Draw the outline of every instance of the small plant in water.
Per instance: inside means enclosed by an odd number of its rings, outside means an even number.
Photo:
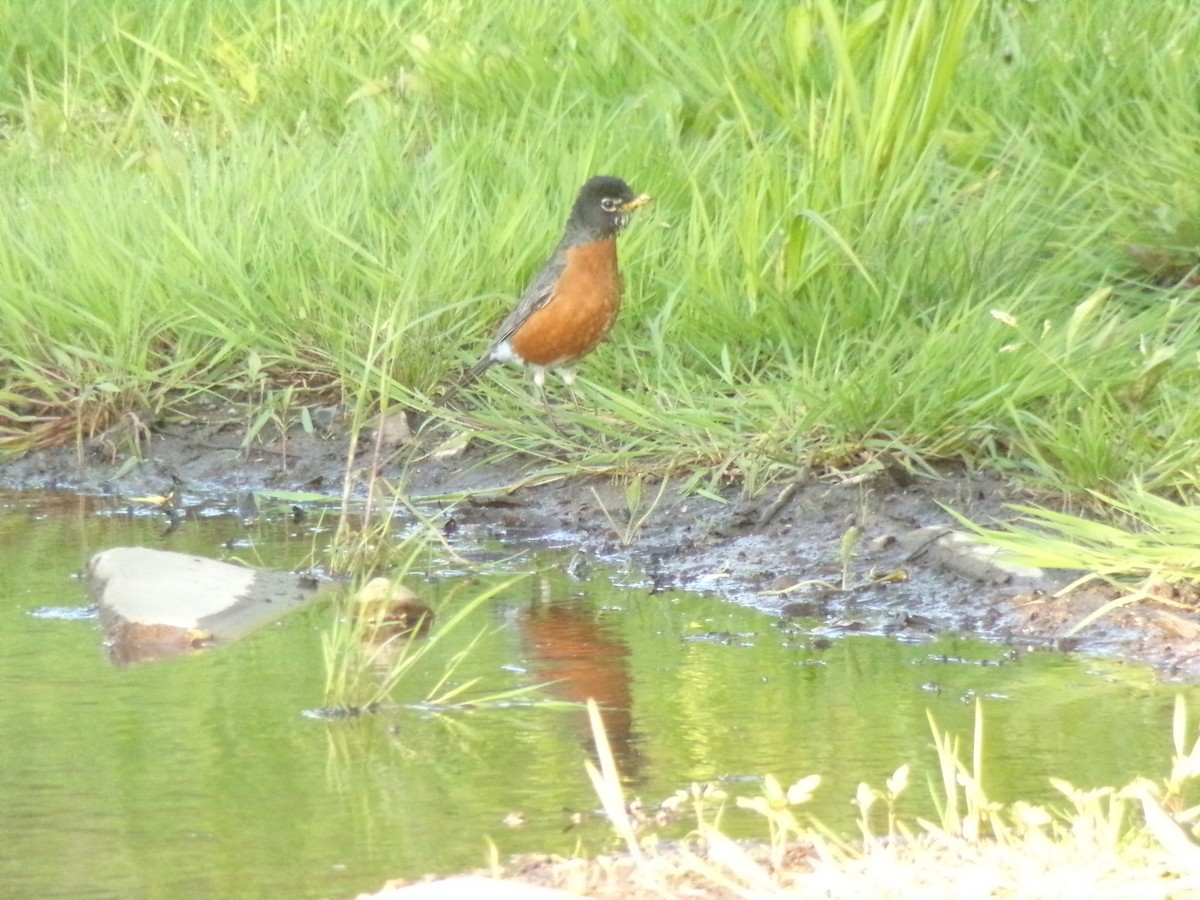
[[[850,526],[843,535],[839,547],[839,560],[841,567],[841,588],[844,592],[849,589],[856,547],[861,536],[861,529],[857,526]]]
[[[478,608],[520,580],[519,576],[480,592],[434,629],[428,638],[422,623],[381,638],[379,624],[368,615],[362,615],[361,604],[357,594],[343,599],[336,607],[334,624],[323,637],[323,653],[326,669],[325,712],[354,715],[372,712],[388,701],[405,681],[432,653],[446,642],[456,639],[461,626]],[[466,641],[446,662],[436,681],[419,700],[422,704],[443,707],[461,703],[463,694],[477,685],[478,679],[474,677],[454,686],[451,682],[455,674],[486,632],[481,632]],[[472,698],[473,705],[501,702],[537,689],[532,686]]]
[[[626,520],[624,527],[618,525],[594,488],[592,492],[604,515],[623,547],[631,546],[640,531],[661,501],[669,484],[670,479],[665,477],[661,481],[658,491],[650,504],[643,509],[644,494],[643,496],[644,477],[640,474],[633,477],[625,486]]]

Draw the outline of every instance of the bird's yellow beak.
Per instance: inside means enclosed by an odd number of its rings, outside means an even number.
[[[637,209],[647,204],[653,199],[651,196],[642,194],[636,197],[625,204],[620,209],[620,213],[626,213]]]

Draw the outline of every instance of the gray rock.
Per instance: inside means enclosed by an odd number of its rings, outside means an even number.
[[[929,526],[900,536],[899,543],[907,552],[909,560],[923,559],[951,572],[987,584],[1044,587],[1056,581],[1055,576],[1043,569],[1021,565],[1008,559],[1000,549],[973,535],[940,526]]]
[[[153,549],[122,547],[95,553],[86,569],[86,584],[91,601],[96,605],[114,660],[121,663],[173,656],[215,643],[234,641],[310,603],[325,585],[299,575],[259,570],[187,554]]]

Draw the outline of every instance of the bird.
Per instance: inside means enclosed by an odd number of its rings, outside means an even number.
[[[635,193],[624,180],[611,176],[594,176],[587,180],[579,192],[566,223],[563,236],[547,262],[525,289],[513,311],[502,321],[485,353],[442,398],[444,402],[496,363],[513,363],[532,368],[535,385],[542,392],[547,369],[559,373],[570,390],[573,386],[576,363],[602,343],[615,323],[623,294],[616,247],[617,236],[628,224],[632,213],[653,198]]]

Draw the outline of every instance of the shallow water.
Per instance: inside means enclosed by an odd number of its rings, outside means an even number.
[[[180,659],[121,668],[109,664],[96,621],[63,612],[87,604],[79,571],[89,555],[113,545],[144,545],[291,569],[324,552],[329,530],[279,513],[229,512],[219,503],[166,535],[162,516],[100,499],[14,495],[0,500],[0,891],[13,896],[337,897],[379,887],[384,880],[481,866],[491,840],[501,852],[601,850],[609,839],[583,767],[590,747],[585,715],[575,702],[589,695],[601,698],[628,792],[653,805],[694,780],[720,779],[729,793],[753,794],[756,776],[769,772],[788,782],[815,771],[825,778],[807,811],[847,836],[854,833],[856,785],[864,780],[877,787],[903,762],[914,767],[902,814],[934,816],[926,783],[938,779],[927,712],[969,748],[975,697],[984,698],[986,790],[993,799],[1055,800],[1048,774],[1088,788],[1167,772],[1171,711],[1179,686],[1160,686],[1140,667],[948,638],[910,642],[834,632],[813,621],[786,623],[750,609],[680,592],[651,593],[637,573],[596,567],[585,583],[563,573],[570,550],[536,546],[470,580],[449,570],[410,582],[445,618],[473,594],[518,572],[527,576],[483,607],[395,696],[403,704],[418,702],[439,677],[448,658],[482,633],[455,682],[480,676],[475,694],[555,680],[531,701],[470,711],[432,712],[406,705],[357,720],[322,721],[303,714],[323,703],[322,634],[334,623],[333,605],[324,601],[237,644]],[[730,811],[723,827],[745,836],[766,834],[750,814]],[[490,560],[515,548],[462,546]],[[589,814],[582,826],[570,827],[570,810]],[[520,812],[526,824],[512,829],[501,822]],[[1184,688],[1193,710],[1200,708],[1195,688]]]

